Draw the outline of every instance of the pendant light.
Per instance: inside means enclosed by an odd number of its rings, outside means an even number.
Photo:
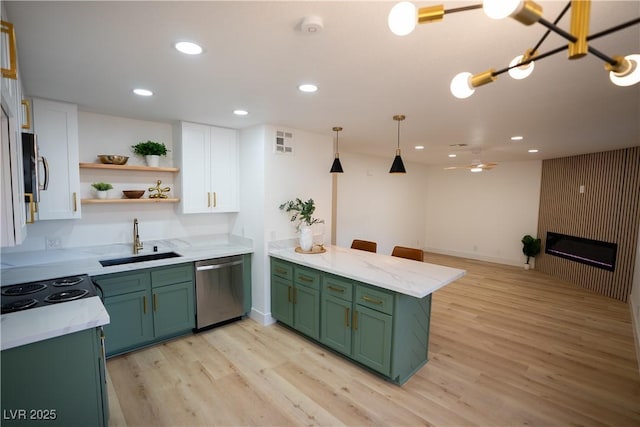
[[[389,173],[406,173],[406,170],[400,155],[401,152],[399,147],[400,137],[400,121],[404,121],[405,117],[404,115],[397,115],[393,116],[393,120],[396,120],[398,123],[398,130],[397,145],[396,154]]]
[[[333,127],[332,130],[336,132],[336,146],[335,157],[331,168],[330,173],[343,173],[343,169],[339,158],[338,145],[338,133],[344,128],[340,127]]]

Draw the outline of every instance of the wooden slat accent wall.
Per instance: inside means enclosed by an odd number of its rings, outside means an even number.
[[[631,291],[640,223],[640,147],[542,161],[543,162],[538,230],[538,236],[542,239],[543,247],[540,255],[535,258],[536,269],[551,275],[571,282],[600,294],[626,302]],[[547,231],[614,243],[618,244],[615,272],[612,272],[543,253]],[[582,195],[579,190],[581,185],[585,185],[585,191]]]

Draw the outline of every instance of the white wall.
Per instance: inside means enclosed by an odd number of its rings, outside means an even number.
[[[252,318],[261,323],[272,323],[270,301],[270,269],[268,253],[268,242],[298,237],[294,223],[290,222],[287,214],[279,209],[280,204],[297,197],[306,200],[313,197],[317,209],[313,216],[324,220],[325,241],[328,241],[331,227],[331,176],[329,171],[333,156],[331,137],[279,126],[267,125],[241,131],[240,135],[242,172],[241,173],[241,212],[236,219],[232,232],[254,240],[254,251],[252,267]],[[275,154],[273,148],[276,130],[282,130],[294,133],[294,155]]]
[[[82,220],[68,220],[41,221],[28,225],[28,236],[23,244],[14,248],[3,248],[3,252],[20,252],[46,249],[46,239],[58,239],[61,248],[78,247],[132,242],[132,218],[137,217],[140,222],[139,230],[142,241],[208,234],[228,234],[236,214],[203,214],[183,215],[178,213],[178,204],[82,205]],[[130,119],[79,111],[79,156],[81,162],[95,162],[97,154],[122,154],[131,156],[127,164],[144,164],[144,160],[134,155],[129,147],[141,141],[152,140],[164,142],[169,150],[173,149],[172,129],[171,124]],[[124,172],[81,169],[81,198],[91,197],[91,182],[108,181],[116,187],[111,192],[113,197],[119,197],[122,189],[144,189],[155,185],[157,178],[172,188],[172,194],[179,195],[179,189],[175,189],[175,173]],[[173,166],[171,150],[167,157],[161,159],[160,166]]]
[[[394,157],[383,158],[351,153],[341,152],[340,157],[345,172],[337,175],[337,206],[336,245],[349,247],[353,239],[375,240],[378,244],[378,253],[390,254],[394,246],[424,247],[425,213],[427,174],[427,168],[423,165],[405,163],[407,174],[388,174]]]
[[[542,161],[526,161],[524,162],[502,162],[494,169],[473,174],[466,170],[445,170],[433,167],[429,168],[426,189],[426,221],[425,248],[429,251],[513,265],[522,265],[525,260],[522,250],[521,238],[526,234],[536,235],[538,217]]]

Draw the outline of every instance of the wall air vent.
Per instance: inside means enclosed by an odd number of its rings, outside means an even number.
[[[293,155],[293,148],[294,138],[292,133],[284,131],[278,130],[277,129],[274,147],[274,152],[278,154],[282,154]]]

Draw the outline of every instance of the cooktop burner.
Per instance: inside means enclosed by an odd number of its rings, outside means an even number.
[[[96,288],[88,275],[80,275],[7,286],[3,286],[0,293],[1,303],[1,313],[3,314],[60,303],[66,302],[97,295]]]
[[[2,295],[13,296],[19,296],[26,295],[38,292],[46,288],[48,286],[43,283],[31,283],[27,284],[21,285],[16,285],[2,288]]]

